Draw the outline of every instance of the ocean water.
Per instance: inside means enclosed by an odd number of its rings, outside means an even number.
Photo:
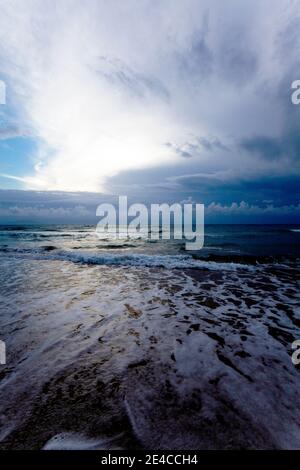
[[[201,251],[185,252],[184,241],[132,239],[115,240],[109,236],[97,237],[93,226],[34,225],[36,226],[0,226],[0,292],[1,298],[0,339],[6,342],[7,364],[0,366],[0,447],[5,449],[76,448],[122,449],[131,448],[167,449],[280,448],[300,448],[300,421],[299,368],[291,362],[293,340],[300,339],[300,298],[299,291],[300,227],[295,225],[218,225],[205,227],[205,245]]]

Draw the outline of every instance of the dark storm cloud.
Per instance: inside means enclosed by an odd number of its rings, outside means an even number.
[[[212,137],[214,138],[206,137],[195,137],[192,141],[186,142],[181,145],[174,144],[170,142],[164,143],[168,148],[178,155],[183,158],[190,158],[200,156],[205,152],[210,152],[219,150],[224,151],[229,151],[228,147],[221,142],[218,138]]]
[[[215,138],[209,139],[210,138],[200,137],[198,140],[200,144],[201,145],[207,150],[211,151],[214,150],[221,150],[225,151],[229,150],[227,146],[222,143],[219,139]]]
[[[206,203],[216,200],[224,202],[229,202],[245,200],[260,203],[267,200],[271,200],[280,205],[289,204],[298,204],[300,200],[300,175],[259,175],[253,174],[246,177],[237,172],[227,173],[218,173],[196,174],[172,178],[172,182],[178,185],[177,190],[189,191],[198,194],[200,199],[205,199]]]
[[[268,159],[275,159],[281,156],[283,150],[282,146],[278,140],[262,136],[257,136],[259,137],[245,138],[241,143],[241,148],[260,157]]]
[[[292,165],[299,164],[300,148],[300,125],[299,130],[295,128],[293,130],[289,131],[281,138],[272,138],[264,136],[256,136],[243,139],[240,143],[240,147],[250,153],[262,159],[273,160],[277,160],[284,159]]]

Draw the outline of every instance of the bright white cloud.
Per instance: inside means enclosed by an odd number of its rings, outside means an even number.
[[[4,40],[2,51],[4,55],[5,71],[9,76],[24,118],[29,121],[33,131],[44,143],[36,156],[35,174],[23,176],[27,186],[37,189],[88,190],[103,189],[104,178],[123,170],[147,167],[167,163],[171,160],[171,152],[163,145],[166,139],[171,139],[180,130],[168,120],[166,109],[167,97],[163,87],[157,79],[149,74],[145,76],[137,69],[133,69],[120,59],[118,49],[110,40],[120,30],[116,11],[106,17],[101,2],[90,2],[87,9],[82,2],[69,2],[59,3],[34,1],[18,2],[2,2],[1,28]]]

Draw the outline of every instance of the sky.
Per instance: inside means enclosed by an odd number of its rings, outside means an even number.
[[[291,102],[291,83],[300,78],[300,9],[298,0],[114,0],[0,0],[0,79],[6,84],[6,104],[0,104],[0,222],[91,222],[95,217],[96,205],[120,195],[127,195],[135,202],[176,202],[189,201],[204,203],[208,222],[235,223],[300,223],[300,106]]]

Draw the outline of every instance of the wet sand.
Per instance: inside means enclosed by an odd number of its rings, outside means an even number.
[[[299,292],[295,268],[288,266],[264,266],[251,271],[242,268],[225,270],[89,266],[60,261],[44,261],[20,259],[10,266],[10,279],[3,279],[4,313],[1,318],[1,333],[7,343],[8,357],[7,366],[1,369],[1,449],[80,448],[209,449],[300,448],[300,422],[299,369],[291,362],[291,342],[299,337]]]

